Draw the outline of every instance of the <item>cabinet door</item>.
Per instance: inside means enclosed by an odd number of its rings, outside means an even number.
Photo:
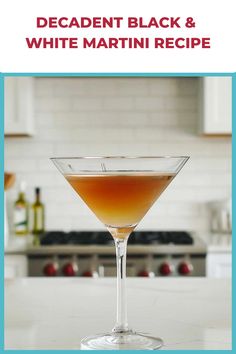
[[[228,254],[219,254],[215,253],[217,254],[208,254],[207,259],[207,276],[213,278],[231,278],[232,274],[232,258],[231,254],[227,253]]]
[[[5,255],[4,260],[4,278],[7,279],[11,279],[20,277],[24,277],[28,275],[28,268],[27,257],[23,255]]]
[[[200,106],[201,131],[204,134],[220,135],[223,134],[232,134],[232,79],[228,77],[205,77],[200,80]]]
[[[34,107],[33,100],[34,96],[33,77],[6,77],[4,81],[4,111],[5,131],[5,135],[34,135]]]

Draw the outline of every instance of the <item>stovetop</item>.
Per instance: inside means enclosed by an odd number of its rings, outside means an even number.
[[[97,245],[113,245],[114,241],[108,232],[98,231],[73,231],[69,232],[55,231],[51,231],[45,233],[41,235],[40,240],[41,245]],[[159,244],[166,245],[170,244],[179,245],[193,245],[194,241],[193,237],[187,232],[183,231],[135,231],[130,235],[129,240],[129,245],[152,245]]]

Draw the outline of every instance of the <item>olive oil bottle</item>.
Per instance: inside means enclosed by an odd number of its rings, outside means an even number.
[[[35,201],[33,205],[32,204],[33,227],[32,232],[34,235],[38,235],[44,232],[45,227],[44,212],[44,205],[41,201],[41,192],[39,187],[35,188]]]
[[[16,235],[19,236],[23,236],[27,235],[29,231],[28,228],[28,222],[29,210],[28,203],[25,197],[25,190],[26,186],[25,182],[21,182],[20,184],[20,188],[18,198],[15,203],[14,206],[14,230]]]

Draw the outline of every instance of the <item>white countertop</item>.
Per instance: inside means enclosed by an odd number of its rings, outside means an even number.
[[[116,295],[115,278],[89,279],[75,278],[71,279],[59,278],[24,278],[5,281],[5,349],[80,349],[80,339],[85,336],[109,331],[113,327],[115,319],[115,303]],[[128,311],[130,327],[138,331],[142,331],[162,338],[165,344],[162,350],[190,349],[207,350],[231,350],[231,285],[230,280],[201,278],[175,279],[145,279],[129,278],[127,282],[128,288]]]

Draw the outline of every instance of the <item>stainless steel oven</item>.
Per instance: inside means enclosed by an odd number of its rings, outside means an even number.
[[[30,247],[27,252],[29,269],[28,270],[29,276],[64,276],[99,277],[107,277],[116,275],[116,269],[115,248],[111,241],[113,240],[107,233],[101,232],[82,232],[64,233],[52,232],[44,235],[41,240],[41,246],[35,247]],[[206,246],[200,239],[195,236],[185,232],[135,232],[128,245],[127,268],[127,276],[151,277],[160,276],[172,277],[189,276],[205,276],[206,272]]]

